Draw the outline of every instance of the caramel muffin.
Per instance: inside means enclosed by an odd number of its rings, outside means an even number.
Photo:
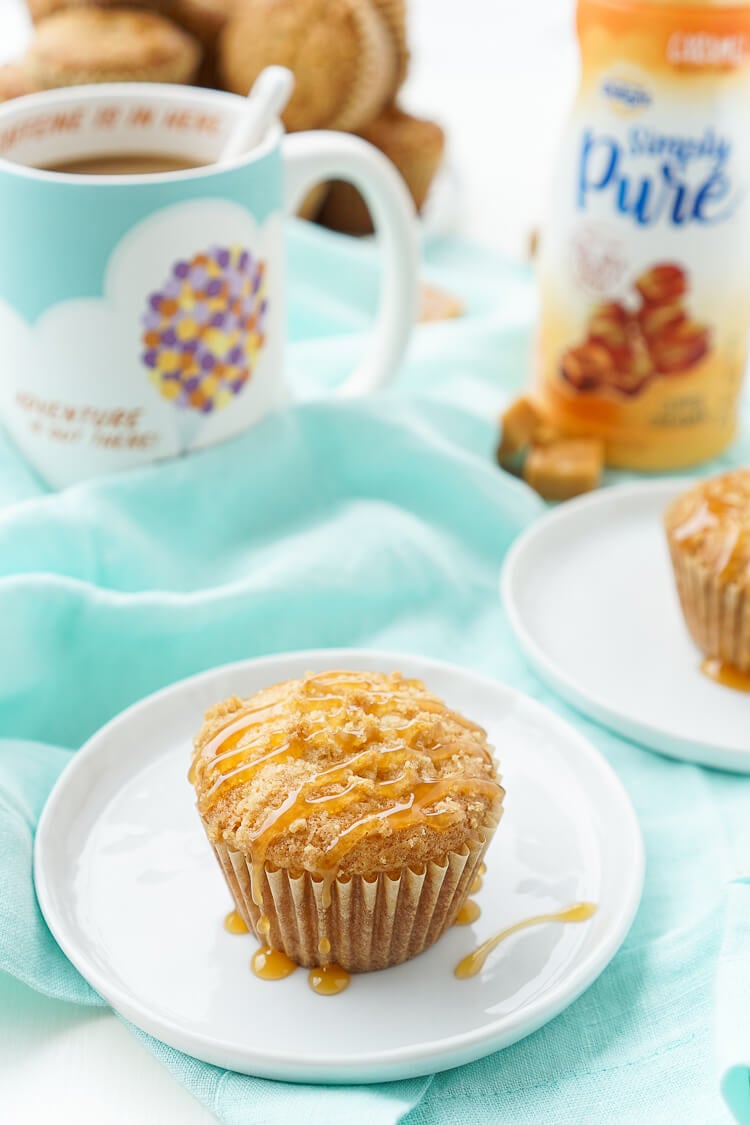
[[[706,657],[718,660],[746,673],[750,672],[750,469],[741,468],[702,482],[681,494],[669,505],[665,514],[665,525],[681,606],[690,635]]]
[[[82,84],[123,81],[141,81],[187,83],[195,76],[200,59],[200,47],[192,37],[165,18],[153,12],[130,10],[110,10],[80,7],[59,12],[40,23],[24,61],[24,68],[31,81],[44,89]]]
[[[190,778],[197,793],[197,809],[242,918],[261,940],[303,966],[337,963],[350,972],[379,969],[405,961],[431,946],[451,924],[467,896],[501,814],[503,797],[484,730],[450,709],[419,682],[400,675],[341,671],[316,674],[270,687],[247,699],[231,698],[209,710],[195,742]]]
[[[403,177],[418,210],[422,209],[433,179],[443,157],[445,138],[443,130],[437,123],[412,116],[392,105],[373,122],[359,131],[359,135],[379,149],[391,160]],[[362,196],[351,184],[337,180],[330,188],[320,220],[332,229],[351,234],[367,234],[373,231],[371,219]]]
[[[33,22],[37,23],[58,12],[74,8],[86,7],[107,8],[118,7],[147,8],[167,13],[174,0],[127,0],[127,4],[124,0],[27,0],[28,9]]]
[[[201,45],[203,52],[202,61],[195,79],[197,85],[214,89],[222,89],[219,69],[218,42],[220,33],[227,22],[233,4],[242,0],[170,0],[168,11],[169,18],[196,38]]]
[[[289,131],[319,128],[355,130],[379,113],[394,85],[397,62],[393,43],[385,22],[371,0],[255,0],[236,4],[219,40],[220,73],[227,88],[244,96],[265,66],[278,63],[291,69],[295,77],[295,89],[282,117]]]
[[[29,78],[20,64],[16,63],[11,63],[0,66],[0,103],[34,92],[39,89]]]

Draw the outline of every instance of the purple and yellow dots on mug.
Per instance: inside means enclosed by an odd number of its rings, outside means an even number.
[[[226,247],[215,246],[175,263],[162,288],[149,296],[142,323],[143,362],[158,393],[186,415],[181,426],[182,453],[187,451],[200,426],[200,417],[225,408],[248,384],[264,344],[269,303],[267,292],[265,263],[249,250],[237,245]]]

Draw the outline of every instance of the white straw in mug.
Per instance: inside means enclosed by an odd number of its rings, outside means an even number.
[[[245,108],[230,136],[219,158],[219,163],[237,158],[250,150],[262,139],[273,119],[283,111],[291,95],[294,84],[294,76],[289,69],[279,66],[269,66],[260,73],[248,94]]]

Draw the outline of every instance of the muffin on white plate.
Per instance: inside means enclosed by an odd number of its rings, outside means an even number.
[[[740,468],[696,484],[671,502],[665,514],[665,527],[682,610],[691,637],[706,657],[716,659],[744,673],[750,673],[750,468]]]
[[[354,972],[380,969],[412,958],[433,944],[452,923],[467,898],[501,814],[503,795],[484,730],[448,707],[419,681],[391,674],[342,671],[316,674],[270,687],[246,699],[231,698],[210,709],[195,742],[190,776],[197,795],[197,809],[242,918],[261,940],[299,964],[312,966],[334,963]]]

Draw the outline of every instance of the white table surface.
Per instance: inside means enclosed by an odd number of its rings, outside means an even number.
[[[448,131],[452,166],[456,169],[461,188],[457,227],[460,232],[514,256],[525,255],[529,235],[539,220],[550,166],[575,81],[576,60],[572,29],[572,0],[409,0],[414,64],[402,101],[410,110],[440,119]],[[108,1010],[88,1010],[42,997],[0,973],[0,1119],[10,1125],[27,1125],[45,1120],[78,1125],[124,1125],[178,1122],[182,1125],[206,1125],[216,1119],[187,1093]],[[0,59],[21,51],[29,26],[20,0],[0,0]]]

